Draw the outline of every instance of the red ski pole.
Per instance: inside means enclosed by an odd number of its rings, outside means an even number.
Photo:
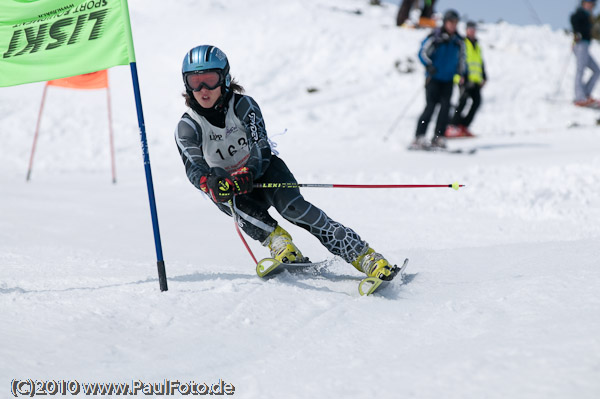
[[[243,243],[253,260],[255,264],[258,264],[258,262],[247,242],[243,236],[238,224],[237,215],[234,207],[233,200],[229,200],[228,204],[232,213],[232,217],[233,217],[236,230],[239,236]]]
[[[368,184],[364,185],[360,184],[312,184],[290,183],[256,183],[252,186],[255,188],[299,188],[303,187],[316,188],[451,188],[457,191],[460,187],[464,187],[466,186],[458,183],[457,181],[451,184],[428,185],[382,184]]]

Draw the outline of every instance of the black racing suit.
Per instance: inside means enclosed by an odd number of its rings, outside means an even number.
[[[235,93],[232,102],[224,101],[224,104],[233,104],[232,110],[225,106],[217,110],[205,110],[198,106],[194,106],[183,115],[175,131],[175,138],[190,182],[200,190],[200,177],[209,175],[215,166],[211,165],[210,154],[204,154],[203,140],[212,140],[218,134],[218,128],[225,128],[227,133],[235,129],[231,121],[239,121],[245,132],[249,155],[244,165],[250,169],[256,183],[282,182],[296,183],[295,178],[282,159],[271,153],[264,122],[260,108],[251,97]],[[317,238],[332,253],[341,257],[348,262],[355,260],[368,246],[354,231],[331,219],[320,209],[305,200],[298,188],[258,188],[247,194],[235,196],[233,202],[235,212],[244,232],[254,239],[264,243],[277,225],[277,221],[269,215],[268,209],[273,206],[280,215],[290,222],[305,229]],[[216,203],[219,209],[231,217],[231,209],[227,203]],[[203,131],[202,126],[206,129],[212,131]]]

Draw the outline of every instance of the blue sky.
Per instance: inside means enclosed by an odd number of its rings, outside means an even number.
[[[464,18],[473,19],[477,21],[482,20],[485,22],[496,22],[500,19],[518,25],[539,24],[540,19],[545,24],[550,24],[553,29],[557,29],[570,28],[569,17],[581,0],[438,0],[435,7],[435,11],[442,13],[449,8],[455,8]],[[385,2],[399,5],[402,0],[384,0]],[[596,7],[595,13],[597,13],[600,7]]]

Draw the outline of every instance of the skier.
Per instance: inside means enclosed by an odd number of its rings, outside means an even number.
[[[425,149],[429,147],[445,148],[446,144],[444,136],[448,122],[450,110],[450,101],[452,94],[455,74],[464,75],[465,68],[464,43],[462,37],[456,32],[459,16],[455,10],[450,9],[444,14],[442,27],[434,30],[422,43],[419,53],[419,58],[426,68],[426,107],[419,118],[414,140],[408,149]],[[432,141],[429,145],[425,138],[428,125],[438,104],[441,104]]]
[[[576,57],[575,96],[574,104],[577,106],[599,108],[600,102],[590,97],[593,89],[600,75],[600,69],[590,53],[589,48],[591,43],[593,22],[592,21],[592,11],[595,6],[595,0],[583,0],[581,4],[571,16],[570,21],[573,29],[574,37],[574,41],[573,50]],[[583,82],[583,77],[586,67],[591,70],[592,74],[587,82]]]
[[[460,87],[461,93],[458,106],[456,109],[450,124],[445,132],[445,136],[449,138],[454,137],[471,137],[475,136],[468,129],[481,103],[481,91],[487,80],[484,63],[481,53],[481,48],[476,37],[476,30],[477,26],[474,21],[467,21],[466,28],[465,49],[467,70],[464,82]],[[471,99],[471,106],[466,116],[462,115],[464,109],[469,98]],[[460,80],[460,76],[455,74],[455,80]]]
[[[331,219],[320,209],[305,200],[297,188],[264,188],[253,190],[253,182],[264,183],[274,182],[296,183],[295,178],[282,159],[272,153],[260,108],[253,98],[242,94],[244,90],[230,75],[230,66],[226,56],[219,48],[209,45],[201,45],[190,50],[183,59],[182,74],[185,90],[184,96],[188,109],[180,120],[175,131],[175,139],[189,179],[194,186],[208,195],[220,210],[232,217],[233,211],[243,230],[251,237],[270,249],[271,257],[281,262],[307,262],[289,234],[268,213],[269,207],[274,207],[280,215],[290,222],[305,229],[317,238],[333,254],[339,256],[369,277],[377,277],[383,280],[389,279],[393,268],[383,256],[376,252],[351,229]]]

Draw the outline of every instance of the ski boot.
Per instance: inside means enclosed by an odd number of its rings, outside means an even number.
[[[383,280],[387,280],[393,278],[394,267],[380,254],[376,252],[371,248],[367,246],[365,250],[351,263],[358,270],[365,273],[369,277],[375,277]]]
[[[431,142],[431,147],[435,149],[435,148],[440,149],[445,149],[447,148],[446,139],[442,136],[435,136]]]
[[[263,243],[263,245],[268,247],[271,253],[271,257],[282,263],[295,263],[308,261],[308,259],[303,257],[303,255],[293,242],[292,238],[288,232],[278,225],[276,228]]]
[[[426,136],[417,136],[407,149],[412,150],[420,150],[427,149],[428,145],[429,145],[425,137]]]
[[[445,131],[444,136],[446,138],[453,138],[462,137],[462,131],[461,126],[449,125],[448,125]]]

